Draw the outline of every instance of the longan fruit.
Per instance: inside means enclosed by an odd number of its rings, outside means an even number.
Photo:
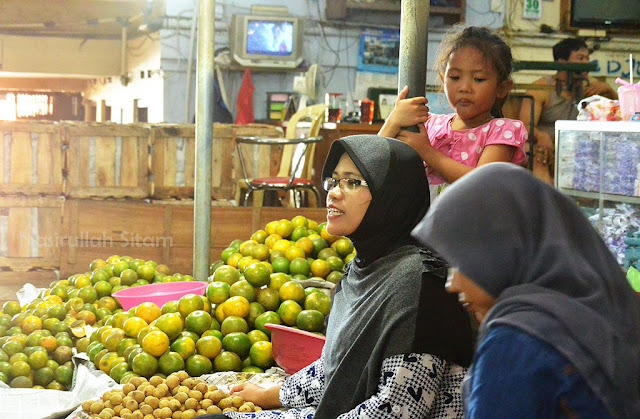
[[[122,404],[119,404],[113,407],[113,409],[115,414],[119,416],[121,412],[124,407]]]
[[[166,378],[166,385],[167,385],[169,389],[173,390],[175,388],[180,385],[180,379],[177,377],[178,376],[173,374]]]
[[[131,415],[132,413],[133,412],[125,407],[121,410],[120,415],[122,418],[125,415]]]
[[[255,405],[251,402],[245,402],[245,403],[241,405],[238,409],[239,412],[253,412],[255,407]]]
[[[145,378],[141,377],[132,377],[129,382],[128,384],[130,383],[136,387],[136,388],[147,381]]]
[[[206,410],[208,414],[218,414],[222,413],[222,411],[218,406],[214,405],[210,406]]]
[[[237,412],[238,410],[238,408],[234,407],[230,407],[223,409],[222,413],[226,412],[231,411]]]
[[[174,387],[171,391],[171,393],[174,397],[175,396],[180,393],[180,386],[178,386]]]
[[[90,409],[91,413],[97,414],[101,412],[103,410],[104,406],[103,402],[101,401],[96,401],[91,404]]]
[[[189,377],[188,373],[184,370],[182,370],[175,373],[178,377],[182,381],[189,378]]]
[[[197,400],[198,401],[202,400],[203,396],[201,392],[196,390],[191,390],[188,392],[189,398],[193,398]]]
[[[171,409],[174,412],[179,410],[182,403],[179,401],[173,398],[169,400],[169,406]]]
[[[148,415],[144,415],[144,417],[139,418],[141,419],[155,419],[154,415],[150,414]]]
[[[144,392],[139,390],[135,390],[129,394],[130,397],[137,402],[140,403],[144,400],[145,396],[146,396]]]
[[[206,410],[209,406],[213,405],[213,402],[209,399],[204,399],[200,401],[201,408]]]
[[[149,379],[149,383],[152,385],[157,387],[159,384],[163,383],[164,379],[161,377],[157,376],[153,376]]]
[[[207,385],[203,382],[201,382],[195,385],[194,390],[196,390],[204,394],[209,390]]]
[[[126,402],[125,407],[133,412],[138,409],[139,404],[137,400],[132,399]]]
[[[114,416],[114,412],[112,409],[108,408],[104,409],[103,409],[98,416],[101,419],[110,419]]]
[[[160,383],[156,388],[156,390],[159,390],[161,394],[160,398],[161,397],[164,397],[169,394],[169,387],[164,383]]]
[[[188,398],[184,403],[185,407],[188,409],[193,409],[195,410],[198,406],[199,404],[197,400],[193,398]]]
[[[210,384],[209,386],[208,384],[208,391],[213,391],[218,390],[218,387],[215,385],[214,384]]]
[[[172,415],[172,419],[182,419],[182,412],[178,410],[179,411],[174,411]]]
[[[121,419],[132,419],[133,417],[132,413],[130,412],[126,413],[122,413],[122,411],[120,415]]]
[[[189,398],[187,393],[182,392],[177,394],[176,394],[174,398],[176,400],[181,404],[184,404],[187,399]]]
[[[196,380],[192,378],[188,378],[188,379],[183,380],[182,385],[188,387],[189,389],[193,389],[193,388],[196,384]]]
[[[110,396],[109,401],[113,406],[115,406],[121,404],[123,398],[121,394],[119,393],[114,393]]]
[[[144,402],[148,404],[154,410],[158,408],[159,404],[159,399],[155,397],[151,396],[147,396],[144,400]]]
[[[91,400],[87,400],[82,403],[82,407],[83,411],[88,412],[86,413],[91,413],[90,406],[91,408],[91,404],[95,401]]]
[[[231,397],[225,397],[217,403],[217,404],[220,408],[224,410],[225,409],[233,406],[233,401]]]
[[[209,396],[206,398],[208,398],[213,401],[214,404],[218,404],[221,400],[227,398],[228,394],[221,390],[215,390],[211,392],[210,392]]]
[[[136,387],[130,382],[123,386],[122,391],[125,394],[123,395],[128,395],[128,394],[136,389]]]
[[[207,413],[206,410],[202,409],[199,409],[196,413],[197,416],[205,415]]]
[[[104,407],[107,408],[112,408],[113,406],[113,404],[109,401],[111,400],[106,400],[104,403]]]
[[[159,416],[163,419],[167,419],[172,417],[173,411],[168,407],[164,407],[160,409],[161,416]]]
[[[182,412],[182,414],[181,419],[191,419],[197,416],[195,410],[190,409]]]
[[[154,389],[155,391],[155,386],[154,386],[150,384],[144,388],[143,392],[145,396],[148,396],[153,395]]]
[[[238,396],[231,396],[232,403],[233,407],[239,408],[243,403],[244,405],[244,400],[242,397]]]
[[[255,412],[259,412],[263,410],[260,406],[255,406],[254,411]]]
[[[153,407],[145,402],[139,406],[139,409],[142,414],[143,412],[143,415],[152,414],[152,413],[154,409]]]
[[[105,402],[108,400],[111,394],[111,392],[110,390],[103,393],[103,395],[101,397],[102,401]]]

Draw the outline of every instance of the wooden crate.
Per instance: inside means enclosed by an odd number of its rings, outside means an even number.
[[[0,271],[0,307],[5,301],[17,300],[16,294],[27,282],[33,285],[37,288],[48,288],[52,282],[59,279],[59,272],[56,270],[33,270],[35,271],[24,272],[4,271]]]
[[[62,232],[62,218],[64,198],[44,197],[0,197],[0,270],[26,271],[36,268],[56,268],[60,266],[60,250],[63,241]]]
[[[149,141],[150,130],[144,126],[131,124],[127,125],[108,123],[64,123],[64,141],[67,147],[65,155],[65,171],[67,175],[64,187],[64,194],[73,198],[122,198],[126,197],[139,198],[148,197],[150,192],[149,175],[150,168]]]
[[[0,140],[0,191],[5,194],[17,194],[30,196],[39,195],[61,195],[63,190],[62,154],[61,129],[59,125],[53,123],[12,121],[1,121],[0,126],[0,132],[2,136]]]
[[[152,174],[151,191],[151,196],[156,199],[177,198],[194,198],[195,170],[195,124],[163,124],[161,125],[150,125],[151,133],[151,170]],[[242,126],[215,123],[214,128],[214,136],[212,144],[212,196],[217,199],[233,199],[237,182],[243,176],[238,162],[235,150],[235,136],[248,136],[281,137],[283,132],[275,126],[260,124],[253,124]],[[262,170],[266,174],[272,172],[269,167],[279,164],[279,157],[277,151],[271,154],[255,154]]]

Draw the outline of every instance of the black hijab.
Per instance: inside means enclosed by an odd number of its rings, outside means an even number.
[[[439,197],[424,220],[413,231],[416,238],[440,252],[449,262],[495,298],[497,303],[488,313],[481,327],[479,340],[493,325],[506,324],[519,328],[554,347],[577,368],[592,390],[603,402],[613,417],[640,417],[640,301],[629,285],[619,265],[596,231],[572,201],[525,170],[507,163],[494,163],[479,167],[452,185]]]
[[[363,219],[356,231],[348,236],[352,241],[357,251],[356,262],[359,266],[363,266],[394,249],[405,244],[418,244],[410,235],[413,228],[427,212],[430,200],[429,189],[423,163],[418,154],[408,145],[398,140],[372,135],[352,135],[333,142],[322,172],[323,179],[331,176],[342,155],[347,153],[367,182],[373,198]]]
[[[468,318],[459,305],[456,298],[444,290],[447,264],[427,250],[419,247],[410,235],[412,229],[429,208],[429,192],[423,162],[411,147],[397,140],[371,135],[355,135],[333,142],[322,176],[330,177],[343,153],[347,153],[369,185],[372,199],[360,225],[350,237],[354,243],[357,254],[354,263],[348,264],[343,278],[336,287],[327,327],[327,337],[324,349],[325,388],[315,414],[316,419],[333,419],[355,407],[377,393],[383,361],[394,356],[415,353],[430,354],[460,365],[467,365],[471,357],[471,342]]]

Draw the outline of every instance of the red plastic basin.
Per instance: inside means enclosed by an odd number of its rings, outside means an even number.
[[[125,311],[144,302],[153,302],[159,307],[170,301],[177,300],[181,297],[187,294],[192,294],[203,295],[208,283],[197,281],[183,281],[181,282],[173,282],[159,283],[137,286],[124,289],[112,294],[118,301]]]
[[[272,352],[275,362],[289,374],[292,374],[307,366],[316,360],[320,358],[323,347],[325,343],[325,337],[317,334],[285,326],[267,323],[265,327],[271,331]]]

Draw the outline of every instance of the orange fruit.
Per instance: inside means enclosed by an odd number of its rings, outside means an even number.
[[[215,357],[214,361],[214,365],[215,371],[240,371],[243,367],[241,358],[236,353],[228,351],[222,351],[219,355]]]
[[[183,330],[183,323],[182,318],[179,314],[174,312],[175,313],[166,313],[160,316],[155,322],[155,326],[169,337],[169,339],[173,341],[174,339],[178,337]]]
[[[155,320],[162,315],[162,311],[155,303],[151,302],[144,302],[136,307],[135,311],[135,315],[143,319],[148,323],[150,323]]]
[[[212,321],[212,317],[208,312],[201,310],[197,310],[188,314],[185,320],[185,329],[195,333],[199,336],[205,331],[209,329],[211,325]],[[248,307],[248,301],[247,304]]]
[[[334,257],[338,257],[336,250],[329,247],[323,249],[319,252],[318,253],[318,259],[326,260],[328,258],[334,256]]]
[[[58,347],[57,340],[54,336],[47,336],[42,338],[40,342],[40,346],[41,346],[50,353],[54,351]],[[3,348],[4,350],[4,345]]]
[[[260,341],[253,343],[249,353],[252,365],[265,369],[269,368],[275,364],[272,353],[272,346],[271,342],[265,341]]]
[[[311,272],[311,265],[307,259],[303,258],[296,258],[291,261],[289,268],[291,275],[297,275],[301,274],[302,275],[309,276]]]
[[[79,289],[78,293],[78,297],[82,299],[85,303],[93,303],[98,299],[98,295],[96,290],[91,286],[90,285],[86,285]]]
[[[311,292],[305,299],[304,306],[305,310],[317,310],[325,316],[329,314],[331,305],[331,298],[327,295],[322,292]]]
[[[245,279],[253,286],[259,288],[269,283],[271,272],[265,264],[261,263],[255,263],[246,268],[244,272]]]
[[[39,369],[34,372],[34,381],[33,379],[34,384],[42,386],[46,386],[53,381],[54,377],[54,370],[48,367],[44,367]]]
[[[161,309],[163,314],[172,313],[178,313],[178,309],[177,304],[178,306],[178,302],[177,300],[173,300],[168,302],[163,305]]]
[[[26,334],[29,334],[34,331],[42,329],[43,326],[42,321],[39,317],[35,316],[27,316],[22,323],[21,326],[22,331]]]
[[[138,334],[143,328],[148,326],[148,323],[143,319],[139,317],[131,317],[125,321],[123,327],[124,333],[128,336],[132,338],[137,338]]]
[[[325,239],[328,243],[332,243],[338,239],[339,238],[338,236],[334,236],[328,233],[326,229],[326,225],[323,225],[320,231],[320,236]]]
[[[199,354],[195,354],[190,357],[186,360],[186,364],[185,369],[188,374],[193,377],[198,377],[205,374],[211,373],[213,369],[212,361],[208,358]]]
[[[292,226],[297,227],[301,226],[307,228],[309,227],[309,220],[305,217],[301,215],[298,215],[291,219],[291,222]]]
[[[320,332],[324,330],[324,318],[323,314],[319,311],[315,310],[303,310],[298,316],[297,321],[297,325],[300,329],[312,332]]]
[[[128,268],[124,270],[118,275],[121,279],[121,284],[124,285],[130,286],[134,284],[138,279],[138,275],[135,270]],[[115,272],[115,267],[114,269],[114,274]]]
[[[316,259],[311,265],[311,273],[315,276],[323,278],[327,277],[330,272],[331,272],[331,268],[328,262],[324,260],[320,259]]]
[[[256,241],[252,240],[247,240],[242,243],[239,248],[239,252],[244,256],[248,256],[252,254],[251,253],[254,247],[258,244]]]
[[[271,263],[272,266],[274,270],[274,272],[279,273],[289,273],[289,269],[290,263],[288,259],[284,257],[276,257]]]
[[[133,358],[132,363],[132,369],[135,373],[148,378],[155,374],[158,369],[158,360],[152,355],[148,353],[143,351],[138,354]]]
[[[121,329],[114,328],[105,338],[103,342],[104,346],[111,352],[115,352],[119,343],[123,340],[125,336],[125,332]]]
[[[238,267],[238,263],[240,259],[244,257],[241,253],[237,252],[232,255],[226,260],[226,264],[229,266],[236,268]]]
[[[154,279],[156,273],[156,269],[152,266],[147,264],[141,264],[136,268],[136,272],[139,278],[144,280],[151,281]]]
[[[143,339],[141,343],[142,349],[154,356],[158,357],[165,353],[169,348],[170,341],[167,335],[163,332],[158,330],[159,331],[153,331],[147,334]]]
[[[309,230],[318,231],[318,222],[315,221],[310,219],[307,219],[308,224],[307,226]]]
[[[93,271],[98,268],[103,268],[107,263],[105,260],[101,259],[94,259],[90,264],[89,266],[91,271]]]
[[[285,250],[285,257],[290,261],[292,261],[297,258],[306,258],[306,254],[304,250],[301,248],[297,246],[294,245],[289,247]]]
[[[21,310],[20,304],[16,301],[8,301],[4,303],[2,308],[2,312],[11,316],[18,314]]]
[[[114,364],[111,368],[109,372],[110,377],[114,379],[119,384],[123,376],[127,373],[131,371],[130,365],[126,361],[122,361]]]
[[[112,317],[112,326],[115,327],[119,328],[123,328],[124,324],[125,321],[131,317],[133,316],[127,312],[123,311],[121,312],[115,313]]]
[[[302,311],[302,307],[296,302],[292,300],[286,300],[282,302],[277,311],[277,313],[284,324],[291,326],[296,325],[296,321],[298,314]]]
[[[291,276],[285,273],[275,273],[270,275],[270,281],[268,287],[274,290],[279,291],[281,285],[291,280]]]
[[[304,237],[307,237],[308,233],[308,231],[306,227],[302,226],[298,226],[293,229],[293,230],[291,234],[290,239],[295,242]]]
[[[279,296],[282,301],[287,300],[293,300],[299,304],[303,304],[306,297],[303,286],[294,281],[290,281],[283,284],[282,285],[279,290]]]
[[[289,237],[293,231],[294,227],[290,221],[286,219],[280,219],[275,227],[275,233],[285,238]]]
[[[306,255],[310,255],[314,252],[314,248],[312,240],[307,237],[303,237],[297,240],[295,245],[300,248],[303,249]]]
[[[126,349],[132,346],[137,345],[137,339],[131,338],[125,338],[120,341],[117,345],[116,350],[119,356],[124,356]]]
[[[246,333],[248,330],[248,325],[245,319],[240,317],[234,316],[229,316],[224,319],[221,325],[221,333],[225,336],[231,333],[237,332],[241,332]]]
[[[336,284],[342,279],[343,275],[343,273],[339,271],[333,271],[327,276],[326,280],[335,284]]]
[[[152,325],[142,328],[138,334],[137,339],[138,343],[141,344],[143,339],[147,336],[146,335],[154,331],[161,331],[158,327]]]
[[[195,353],[196,349],[195,341],[191,338],[186,336],[179,336],[171,345],[171,351],[178,353],[181,357],[185,360],[191,356]]]
[[[277,234],[271,234],[265,239],[264,243],[268,248],[273,249],[273,245],[280,240],[284,239],[281,236]]]
[[[252,265],[259,262],[261,262],[256,259],[250,256],[245,256],[238,261],[238,271],[242,273],[244,273],[245,269],[251,265]]]
[[[269,235],[275,234],[275,230],[278,223],[278,221],[272,221],[268,223],[267,223],[264,229]]]
[[[269,234],[264,230],[258,230],[252,234],[250,238],[252,240],[260,244],[264,243],[265,239],[267,238]]]
[[[344,266],[344,262],[338,257],[331,256],[326,259],[326,261],[329,265],[331,271],[336,271],[343,272]]]
[[[271,331],[267,329],[263,326],[268,323],[277,324],[283,324],[277,313],[273,311],[267,311],[257,317],[254,323],[255,329],[259,330],[266,334],[267,336],[271,336]]]
[[[178,310],[182,318],[186,318],[187,315],[192,312],[198,310],[204,310],[204,302],[200,295],[192,294],[187,294],[178,299]]]
[[[222,348],[226,351],[230,351],[235,353],[241,357],[239,358],[245,358],[249,353],[251,345],[249,338],[246,333],[238,332],[233,332],[223,337],[222,343]]]
[[[73,375],[73,370],[70,366],[62,365],[54,370],[54,380],[66,387],[70,385],[72,381]]]
[[[289,240],[283,239],[276,241],[272,246],[272,251],[275,250],[286,252],[287,249],[292,246],[292,244]]]
[[[250,327],[254,326],[255,319],[261,314],[265,312],[265,309],[260,303],[256,302],[252,302],[248,305],[250,306],[249,311],[249,313],[246,319]],[[279,301],[279,296],[278,299]]]
[[[90,276],[90,280],[91,284],[95,285],[97,282],[102,281],[108,281],[111,276],[106,270],[98,268],[92,272]]]
[[[226,303],[222,303],[218,305],[217,305],[214,311],[214,316],[217,321],[221,323],[226,317],[226,315],[224,313],[224,304]]]
[[[159,372],[165,375],[168,375],[177,371],[184,370],[185,366],[185,362],[182,356],[175,352],[169,351],[161,356],[158,360],[158,364]]]
[[[343,258],[345,257],[354,251],[354,246],[350,239],[345,237],[343,237],[336,240],[331,246],[337,252],[339,257]]]
[[[263,332],[259,330],[251,330],[247,335],[252,345],[259,341],[269,341],[269,337]]]
[[[201,338],[197,341],[196,346],[197,353],[211,359],[215,358],[219,354],[222,349],[222,343],[217,337],[213,336],[206,336]]]
[[[236,253],[236,249],[234,248],[227,248],[221,252],[221,259],[224,264],[226,264],[229,259],[232,255]],[[212,271],[215,272],[215,270]]]
[[[240,273],[235,267],[228,265],[222,265],[216,269],[213,275],[213,281],[219,281],[224,282],[230,285],[239,280],[240,278]]]
[[[249,302],[246,297],[240,296],[234,296],[226,300],[223,308],[225,316],[226,317],[234,316],[242,318],[246,317],[249,313]],[[211,323],[210,319],[206,329],[208,329]]]
[[[243,297],[249,301],[255,301],[255,296],[256,290],[247,280],[243,279],[238,281],[231,286],[229,290],[229,294],[231,297],[235,297],[239,296]]]
[[[270,252],[269,247],[264,244],[256,244],[256,245],[252,247],[250,256],[258,260],[263,261],[267,260],[269,257]]]

